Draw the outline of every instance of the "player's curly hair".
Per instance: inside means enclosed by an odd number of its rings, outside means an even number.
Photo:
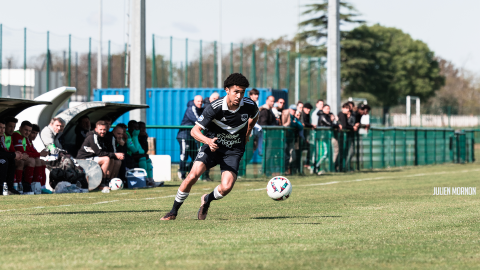
[[[229,75],[225,81],[224,82],[224,88],[228,88],[234,85],[241,86],[247,88],[249,87],[249,82],[247,78],[243,75],[240,73],[234,73],[230,75]]]

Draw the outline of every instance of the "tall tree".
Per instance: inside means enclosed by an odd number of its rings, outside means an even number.
[[[344,93],[357,96],[366,95],[373,97],[388,111],[389,106],[395,105],[402,101],[406,95],[418,96],[425,101],[434,95],[436,90],[443,86],[445,79],[441,74],[439,64],[434,54],[424,42],[412,39],[411,36],[398,29],[386,27],[377,24],[372,26],[362,25],[347,33],[342,43],[342,66],[341,73],[344,86]]]
[[[296,37],[301,43],[301,52],[314,56],[326,56],[326,44],[328,24],[328,0],[321,0],[319,3],[304,5],[308,9],[301,14],[304,16],[314,16],[303,21],[299,25],[301,31]],[[345,1],[340,1],[340,26],[351,24],[365,23],[363,22],[365,21],[356,19],[360,15],[354,7],[354,6]],[[340,30],[340,36],[341,40],[345,39],[348,32]]]

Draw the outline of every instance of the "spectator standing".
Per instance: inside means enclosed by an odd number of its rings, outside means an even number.
[[[363,104],[359,106],[357,110],[356,119],[355,123],[358,123],[359,128],[361,124],[361,122],[362,116],[367,115],[368,115],[370,110],[371,110],[370,106],[365,104]],[[365,129],[368,130],[370,126],[368,123],[366,126],[365,124]]]
[[[318,113],[323,110],[324,102],[322,99],[319,99],[316,104],[316,109],[312,112],[311,119],[311,123],[315,126],[317,125],[318,121],[319,118]]]
[[[266,104],[265,104],[259,108],[259,115],[258,124],[262,126],[267,126],[276,125],[276,117],[272,111],[275,99],[274,96],[269,96],[268,98],[267,96]]]
[[[310,103],[305,103],[302,112],[302,116],[305,129],[306,128],[312,128],[314,127],[314,124],[311,122],[310,113],[313,107]],[[316,126],[316,123],[315,125]]]
[[[323,127],[329,127],[335,129],[339,129],[339,126],[335,119],[334,115],[330,111],[330,105],[325,104],[322,109],[317,113],[318,119],[318,126]],[[333,162],[335,162],[338,156],[339,150],[339,146],[337,136],[338,138],[338,131],[334,131],[334,135],[332,137],[331,141],[333,152]],[[328,157],[328,147],[326,143],[322,143],[322,149],[319,150],[320,156],[319,160],[316,165],[316,168],[319,169],[321,165]],[[319,175],[323,173],[323,170],[319,170],[318,173]]]
[[[338,139],[339,145],[346,145],[346,149],[343,150],[340,156],[343,159],[346,155],[345,168],[343,168],[349,170],[350,166],[351,160],[355,152],[354,141],[354,135],[355,117],[352,116],[352,112],[348,103],[344,103],[342,106],[342,111],[338,113],[339,122],[339,126],[342,131],[346,132],[345,137],[343,133],[339,133]],[[336,166],[341,163],[337,161]],[[346,143],[344,143],[345,139],[346,136]]]
[[[253,100],[257,105],[258,106],[259,95],[259,91],[256,89],[254,88],[249,91],[249,98]]]
[[[299,119],[303,126],[304,123],[303,120],[304,122],[303,118],[303,111],[304,103],[300,101],[297,104],[297,111],[301,111],[300,112],[302,115],[302,116],[299,117]]]
[[[210,104],[216,100],[220,97],[218,92],[215,92],[211,94],[210,97],[206,97],[203,101],[204,106],[202,107],[205,107]]]
[[[179,169],[177,173],[179,179],[183,181],[186,177],[186,172],[189,171],[187,164],[188,158],[190,157],[193,163],[197,154],[199,148],[197,143],[190,134],[190,129],[180,129],[178,133],[176,138],[180,146],[180,160]],[[181,124],[183,126],[194,126],[198,118],[202,115],[203,111],[202,104],[203,99],[200,95],[196,95],[193,101],[187,104],[187,109],[184,114]]]

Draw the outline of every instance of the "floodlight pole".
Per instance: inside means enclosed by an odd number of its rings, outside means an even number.
[[[97,89],[101,89],[102,87],[102,4],[103,0],[98,1],[100,5],[99,14],[99,39],[97,57]]]
[[[146,104],[146,62],[145,23],[145,0],[133,0],[132,11],[132,18],[131,31],[132,35],[131,44],[131,54],[130,77],[130,98],[129,102],[132,104]],[[130,112],[130,119],[134,119],[138,121],[146,121],[146,110],[134,110]]]
[[[222,0],[219,0],[219,34],[218,53],[217,55],[218,59],[218,75],[217,80],[218,78],[217,87],[219,88],[223,88],[222,66]]]
[[[300,99],[300,57],[299,52],[300,54],[299,45],[300,47],[299,42],[297,38],[296,45],[296,49],[295,68],[295,103],[298,103]],[[300,14],[300,0],[298,0],[297,3],[297,33],[299,32]]]
[[[328,67],[327,74],[328,72],[327,87],[327,103],[330,105],[332,113],[337,114],[340,109],[340,42],[339,19],[339,0],[328,0],[328,38],[327,55]]]

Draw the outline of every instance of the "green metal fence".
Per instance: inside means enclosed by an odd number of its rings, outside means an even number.
[[[344,172],[356,170],[365,170],[409,166],[449,163],[467,163],[475,161],[474,150],[475,136],[480,132],[476,130],[470,130],[456,131],[452,129],[404,128],[371,128],[366,135],[348,131],[341,131],[328,128],[318,128],[304,131],[304,139],[300,136],[300,132],[291,128],[271,126],[263,128],[263,154],[259,157],[253,136],[247,144],[245,153],[240,165],[239,177],[254,178],[261,178],[279,175],[288,175],[297,174],[304,175],[317,174],[325,172]],[[176,139],[177,132],[182,129],[190,130],[191,126],[146,126],[150,137],[157,137],[156,155],[168,154],[172,156],[173,165],[172,172],[175,176],[179,168],[180,146],[182,142]],[[190,146],[186,158],[188,164],[186,174],[201,145],[192,140],[183,142]],[[210,177],[215,180],[220,180],[220,172],[218,168],[214,168],[210,173]]]

